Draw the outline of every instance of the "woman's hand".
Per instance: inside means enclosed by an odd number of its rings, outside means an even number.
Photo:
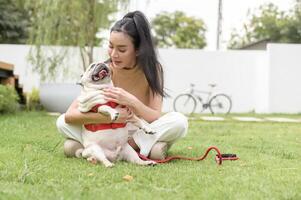
[[[137,98],[133,95],[124,90],[124,89],[116,87],[113,87],[109,88],[105,88],[103,93],[105,97],[105,100],[109,101],[114,102],[120,105],[123,105],[130,108],[134,107],[135,103],[137,100]]]
[[[119,112],[119,116],[118,116],[117,120],[114,121],[114,123],[126,123],[128,119],[129,119],[133,116],[133,112],[127,107],[121,106],[123,105],[119,105],[116,107],[114,108]]]
[[[157,95],[153,96],[151,93],[151,98],[148,105],[146,105],[137,98],[137,97],[133,95],[121,88],[115,87],[111,87],[113,88],[107,88],[103,90],[104,100],[114,102],[120,105],[123,105],[130,109],[130,113],[131,112],[147,121],[148,122],[152,122],[156,120],[161,116],[162,98],[161,96]]]

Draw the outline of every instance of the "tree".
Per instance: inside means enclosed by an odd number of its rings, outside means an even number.
[[[27,12],[24,8],[24,4],[19,0],[0,0],[0,43],[17,44],[25,44],[28,37],[28,27],[30,23],[30,21],[29,16]]]
[[[239,34],[237,30],[232,33],[231,38],[229,44],[229,48],[238,48],[244,46],[248,44],[262,40],[268,40],[272,42],[297,43],[301,43],[301,35],[300,37],[301,29],[301,21],[300,13],[300,0],[297,0],[297,2],[293,13],[288,13],[281,11],[279,11],[278,7],[273,4],[272,3],[260,6],[258,10],[258,14],[254,13],[251,16],[249,22],[243,24],[243,35]]]
[[[82,60],[83,71],[93,60],[93,49],[95,45],[100,45],[104,38],[97,38],[96,34],[108,28],[112,21],[113,14],[118,10],[118,6],[122,5],[126,5],[128,1],[124,0],[78,0],[74,1],[58,0],[27,0],[29,6],[32,13],[33,20],[29,43],[35,45],[35,48],[31,50],[29,57],[30,61],[34,64],[35,69],[41,74],[42,79],[51,78],[56,74],[59,66],[67,56],[68,48],[61,48],[59,49],[52,46],[47,46],[48,51],[46,52],[42,46],[46,45],[69,46],[74,46],[79,47]]]
[[[168,47],[181,48],[203,48],[206,46],[206,42],[205,38],[206,28],[203,20],[194,18],[195,17],[190,17],[186,16],[183,12],[177,11],[173,13],[164,12],[156,16],[151,22],[155,34],[155,40],[158,46],[164,48]]]
[[[288,37],[290,42],[295,43],[301,43],[301,0],[296,0],[296,3],[294,7],[292,16],[290,22],[289,20],[287,36]]]

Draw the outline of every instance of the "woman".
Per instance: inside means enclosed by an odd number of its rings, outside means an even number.
[[[153,159],[161,159],[165,158],[167,150],[176,140],[186,135],[188,124],[186,117],[179,113],[173,112],[161,116],[162,102],[165,95],[163,80],[163,72],[162,67],[157,58],[148,22],[144,14],[139,11],[135,11],[127,14],[113,26],[110,33],[110,37],[108,53],[110,57],[109,63],[112,70],[112,80],[115,87],[105,90],[106,100],[115,102],[126,107],[118,107],[119,117],[114,123],[124,123],[133,113],[142,118],[150,123],[151,128],[156,131],[156,135],[146,135],[141,130],[137,130],[129,141],[129,144],[136,150],[140,149],[140,153]],[[67,156],[74,156],[76,150],[82,147],[81,130],[82,124],[93,123],[112,123],[108,116],[103,115],[99,113],[80,113],[77,108],[78,103],[75,99],[67,111],[67,112],[59,117],[57,121],[57,126],[59,130],[67,139],[64,145],[64,151]]]

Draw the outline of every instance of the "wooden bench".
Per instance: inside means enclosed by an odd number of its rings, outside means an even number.
[[[12,64],[1,61],[0,62],[0,84],[5,85],[10,85],[13,87],[14,87],[18,94],[19,98],[19,103],[24,104],[26,103],[25,96],[23,92],[23,87],[19,82],[19,77],[13,73],[14,67],[14,65]]]

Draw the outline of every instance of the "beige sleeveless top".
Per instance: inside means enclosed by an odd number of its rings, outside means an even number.
[[[150,90],[147,80],[142,70],[137,67],[137,66],[133,68],[129,69],[122,69],[114,68],[111,64],[112,74],[112,80],[115,87],[119,87],[125,90],[135,96],[143,103],[147,106],[149,106]]]

